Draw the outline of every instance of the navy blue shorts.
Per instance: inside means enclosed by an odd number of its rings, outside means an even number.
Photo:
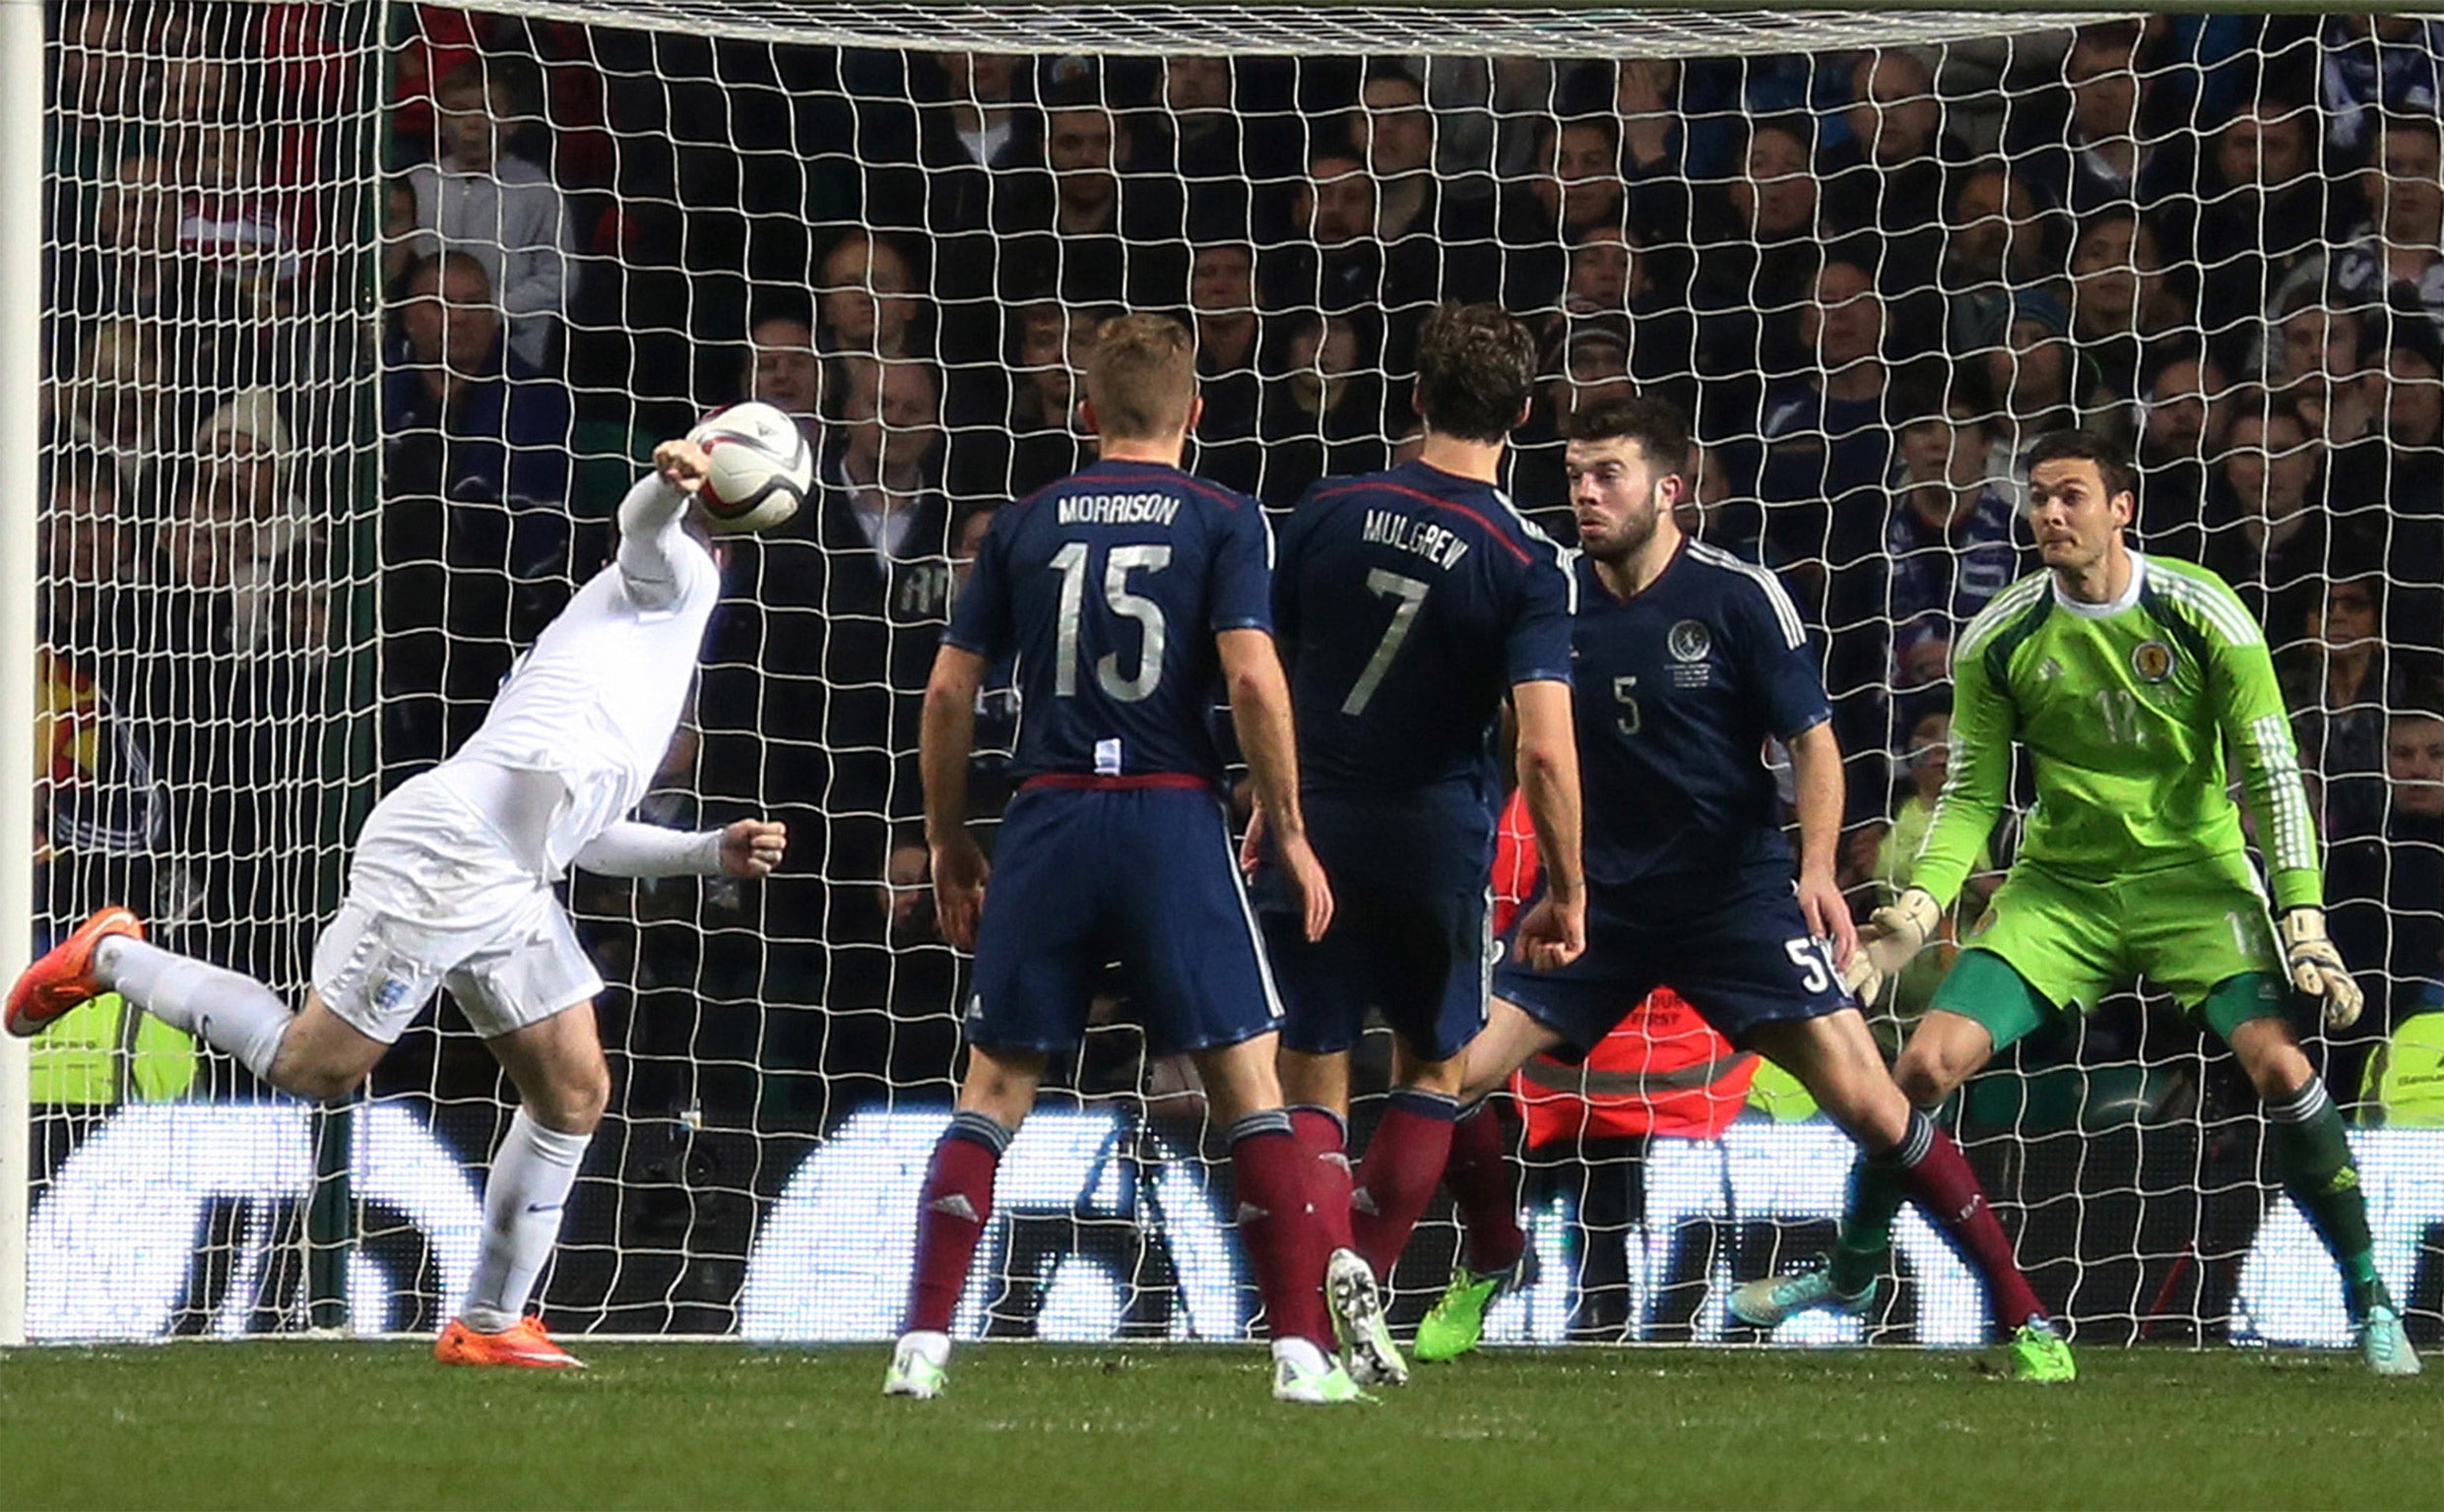
[[[1482,801],[1465,794],[1438,792],[1387,803],[1315,792],[1303,800],[1310,838],[1328,875],[1335,903],[1334,920],[1322,941],[1311,943],[1277,869],[1268,866],[1258,877],[1255,896],[1287,1012],[1282,1042],[1289,1048],[1317,1054],[1345,1051],[1358,1042],[1370,1008],[1378,1010],[1415,1054],[1432,1061],[1456,1055],[1484,1026],[1494,958],[1490,921],[1494,819]]]
[[[1576,962],[1555,972],[1537,972],[1507,958],[1496,972],[1493,990],[1561,1037],[1581,1057],[1659,985],[1669,983],[1704,1020],[1734,1043],[1746,1047],[1750,1034],[1761,1025],[1821,1017],[1853,1005],[1825,944],[1813,938],[1788,880],[1767,879],[1736,889],[1716,907],[1660,920],[1640,912],[1638,890],[1590,887],[1586,950]]]
[[[963,1028],[970,1042],[990,1050],[1058,1052],[1075,1045],[1084,1035],[1092,992],[1105,965],[1117,961],[1133,1008],[1158,1054],[1234,1044],[1277,1029],[1282,1012],[1241,880],[1221,802],[1202,787],[1023,790],[1008,806],[999,830],[979,931],[974,985]]]

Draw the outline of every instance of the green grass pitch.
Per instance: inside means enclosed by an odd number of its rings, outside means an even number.
[[[2372,1379],[2349,1354],[2090,1349],[2075,1386],[2036,1389],[2008,1382],[1980,1355],[1916,1352],[1499,1351],[1432,1369],[1371,1408],[1294,1409],[1269,1402],[1261,1349],[968,1346],[954,1361],[950,1394],[931,1404],[882,1399],[883,1350],[599,1345],[577,1344],[594,1368],[558,1374],[445,1369],[417,1345],[262,1342],[0,1354],[0,1507],[2385,1507],[2444,1504],[2432,1383]]]

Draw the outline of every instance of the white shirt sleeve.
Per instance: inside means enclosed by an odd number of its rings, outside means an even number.
[[[615,821],[577,852],[574,864],[599,875],[622,877],[649,877],[721,874],[721,830],[685,832],[628,820]]]
[[[632,598],[643,608],[669,608],[683,596],[685,584],[679,553],[687,545],[684,525],[688,493],[667,483],[658,472],[650,472],[633,484],[618,509],[620,540],[615,560]]]

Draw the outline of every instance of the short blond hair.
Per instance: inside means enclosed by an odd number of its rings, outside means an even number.
[[[1085,365],[1085,391],[1100,434],[1108,439],[1157,440],[1186,432],[1196,390],[1192,340],[1186,326],[1166,316],[1131,312],[1104,322]]]

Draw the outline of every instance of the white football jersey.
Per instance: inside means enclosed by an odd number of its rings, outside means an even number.
[[[632,579],[632,563],[609,565],[587,582],[513,667],[481,727],[443,769],[471,762],[554,776],[561,790],[547,813],[520,812],[505,838],[541,875],[559,876],[583,848],[641,801],[671,743],[696,669],[707,622],[721,595],[720,572],[709,551],[678,523],[683,510],[674,509],[654,532],[647,557],[670,577],[659,582]],[[650,475],[637,490],[663,487]],[[631,537],[622,559],[644,542]]]

